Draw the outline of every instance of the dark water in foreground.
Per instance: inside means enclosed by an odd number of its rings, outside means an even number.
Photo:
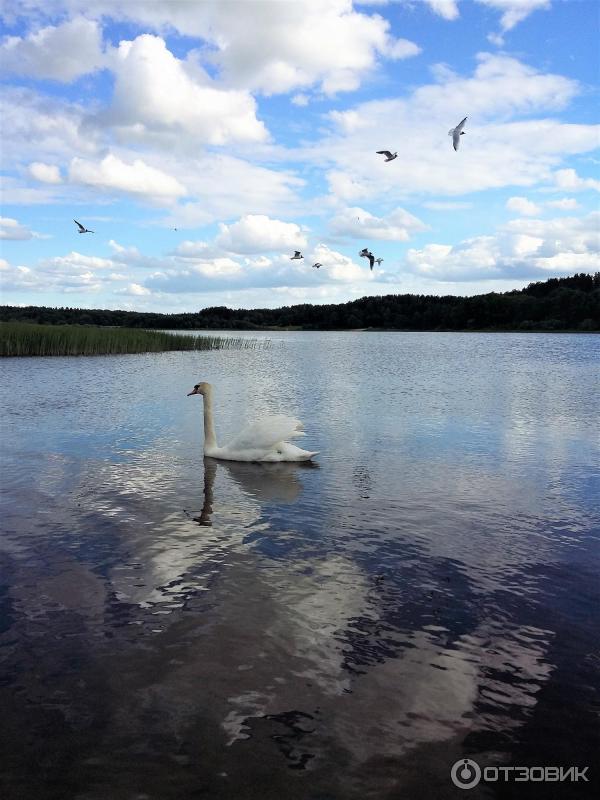
[[[1,798],[104,800],[231,798],[338,800],[359,798],[598,797],[600,634],[600,428],[598,424],[600,337],[591,335],[274,333],[269,350],[61,359],[12,359],[1,362],[3,488],[0,599]],[[224,442],[248,413],[290,411],[306,423],[305,447],[322,451],[316,467],[202,462],[200,398],[185,395],[199,379],[215,383],[218,436]],[[589,783],[482,784],[468,791],[453,787],[449,769],[464,756],[484,766],[589,765]]]

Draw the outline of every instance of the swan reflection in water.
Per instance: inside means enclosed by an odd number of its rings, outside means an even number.
[[[201,526],[212,526],[211,517],[213,513],[214,495],[214,487],[218,466],[237,484],[244,494],[260,502],[271,502],[293,504],[301,494],[303,486],[298,474],[300,470],[319,469],[318,465],[313,462],[242,462],[218,460],[204,456],[204,502],[200,514],[191,518]]]

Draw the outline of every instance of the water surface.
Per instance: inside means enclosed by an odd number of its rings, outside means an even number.
[[[598,410],[600,337],[592,335],[307,333],[251,334],[272,341],[266,349],[75,358],[5,359],[1,368],[3,486],[0,605],[1,706],[3,719],[2,798],[97,800],[195,798],[298,798],[309,800],[516,796],[514,785],[458,790],[450,781],[450,766],[464,756],[482,765],[593,765],[598,752],[600,475]],[[284,411],[305,423],[307,449],[321,450],[315,466],[233,464],[202,459],[202,398],[185,396],[199,379],[215,385],[217,435],[224,443],[245,418]],[[525,786],[528,797],[597,797],[592,784]]]

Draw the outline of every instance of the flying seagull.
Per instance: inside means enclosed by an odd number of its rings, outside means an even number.
[[[452,137],[454,150],[457,151],[459,147],[460,141],[460,136],[465,134],[463,128],[465,124],[468,117],[465,117],[457,126],[449,131],[448,135]]]
[[[378,155],[379,154],[386,156],[385,161],[388,162],[395,159],[397,156],[397,152],[393,153],[389,152],[391,151],[383,150],[385,151],[376,151]]]
[[[373,270],[373,266],[375,261],[375,259],[372,253],[366,248],[365,248],[358,254],[362,257],[364,257],[368,258],[370,266],[371,271]]]
[[[95,232],[86,228],[80,223],[76,220],[73,220],[78,227],[78,231],[80,234],[87,233],[93,233]]]
[[[320,262],[316,262],[311,266],[314,268],[320,269],[319,268],[323,265]]]
[[[375,258],[375,263],[379,264],[378,265],[378,266],[382,263],[384,259],[382,258],[377,258],[376,260]]]
[[[290,260],[296,260],[303,259],[303,256],[300,251],[295,251],[295,252],[294,256],[290,257]]]

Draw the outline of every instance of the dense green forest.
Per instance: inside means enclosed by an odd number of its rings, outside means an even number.
[[[224,307],[209,307],[195,313],[175,314],[69,308],[0,306],[0,319],[52,324],[70,324],[177,330],[208,329],[254,329],[284,327],[313,330],[372,328],[423,331],[469,330],[576,331],[600,331],[600,272],[593,275],[581,273],[571,277],[550,279],[544,282],[531,283],[524,289],[501,293],[491,293],[469,297],[416,295],[391,295],[367,297],[342,304],[318,305],[305,304],[272,309],[235,310]]]

